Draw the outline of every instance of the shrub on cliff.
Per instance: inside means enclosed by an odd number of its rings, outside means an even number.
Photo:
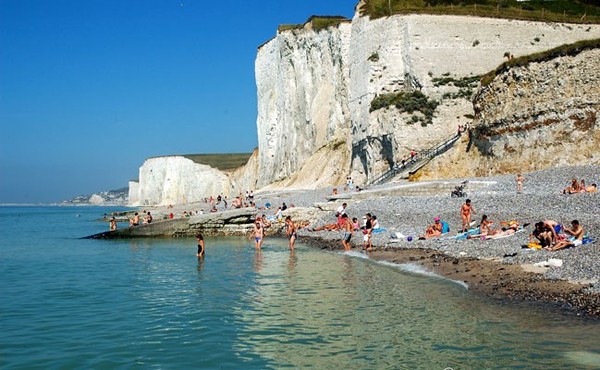
[[[594,39],[590,40],[585,40],[570,44],[565,44],[549,50],[515,58],[510,59],[502,64],[494,70],[482,76],[481,81],[481,86],[486,86],[490,84],[497,75],[513,67],[519,67],[528,65],[530,63],[547,61],[562,56],[574,56],[585,50],[595,49],[600,48],[600,39]]]
[[[394,106],[402,112],[405,112],[411,114],[417,111],[422,113],[425,119],[425,120],[422,124],[427,124],[431,123],[435,110],[439,104],[437,101],[429,99],[426,95],[419,91],[415,91],[411,92],[406,92],[383,94],[379,95],[372,100],[370,108],[370,112],[383,108],[391,106]]]

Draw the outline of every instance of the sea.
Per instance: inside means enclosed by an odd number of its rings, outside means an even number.
[[[324,251],[309,247],[300,239],[293,253],[283,238],[267,237],[261,252],[256,251],[249,237],[206,237],[206,257],[197,259],[195,238],[95,240],[81,238],[108,229],[108,223],[98,221],[104,214],[123,209],[96,207],[7,206],[0,208],[0,369],[10,369],[336,369],[600,369],[600,322],[544,306],[490,299],[473,294],[465,283],[450,280],[415,266],[376,262],[359,252],[347,253]]]

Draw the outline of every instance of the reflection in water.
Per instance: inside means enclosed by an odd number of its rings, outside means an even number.
[[[241,323],[236,350],[257,355],[278,367],[341,367],[358,368],[379,367],[397,367],[416,368],[427,364],[429,368],[500,367],[558,367],[566,365],[564,351],[576,349],[597,352],[599,347],[594,339],[599,334],[597,326],[588,326],[580,321],[570,322],[570,318],[556,314],[550,316],[543,312],[531,312],[514,306],[494,305],[473,296],[462,287],[448,281],[403,273],[398,270],[347,256],[300,249],[293,255],[276,249],[264,252],[264,266],[256,271],[256,283],[240,300],[234,309]],[[573,325],[580,325],[588,330],[574,330]]]
[[[254,271],[258,274],[260,274],[262,272],[263,266],[263,254],[262,250],[258,249],[256,249],[254,256]]]

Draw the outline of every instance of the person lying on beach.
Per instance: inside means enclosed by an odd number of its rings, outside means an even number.
[[[573,178],[570,186],[567,187],[563,190],[563,194],[571,194],[578,193],[580,190],[580,186],[576,178]]]
[[[597,186],[595,183],[586,188],[586,192],[591,193],[595,193],[599,190],[597,190]]]
[[[340,225],[339,223],[336,223],[332,224],[327,224],[313,228],[309,228],[306,230],[311,231],[329,231],[340,230]]]
[[[582,245],[583,241],[584,231],[580,224],[578,220],[574,220],[570,223],[572,224],[572,228],[565,227],[563,230],[566,234],[570,235],[569,239],[560,241],[553,246],[544,248],[549,251],[556,251],[565,248],[570,247],[574,247]]]

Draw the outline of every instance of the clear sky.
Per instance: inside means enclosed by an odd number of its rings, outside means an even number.
[[[352,18],[357,0],[244,0],[222,1],[180,0],[0,0],[0,203],[28,203],[61,201],[79,195],[125,187],[130,179],[136,179],[139,167],[147,157],[175,154],[249,152],[256,148],[256,88],[254,76],[254,62],[258,46],[275,36],[278,24],[304,23],[310,15],[340,15]]]

